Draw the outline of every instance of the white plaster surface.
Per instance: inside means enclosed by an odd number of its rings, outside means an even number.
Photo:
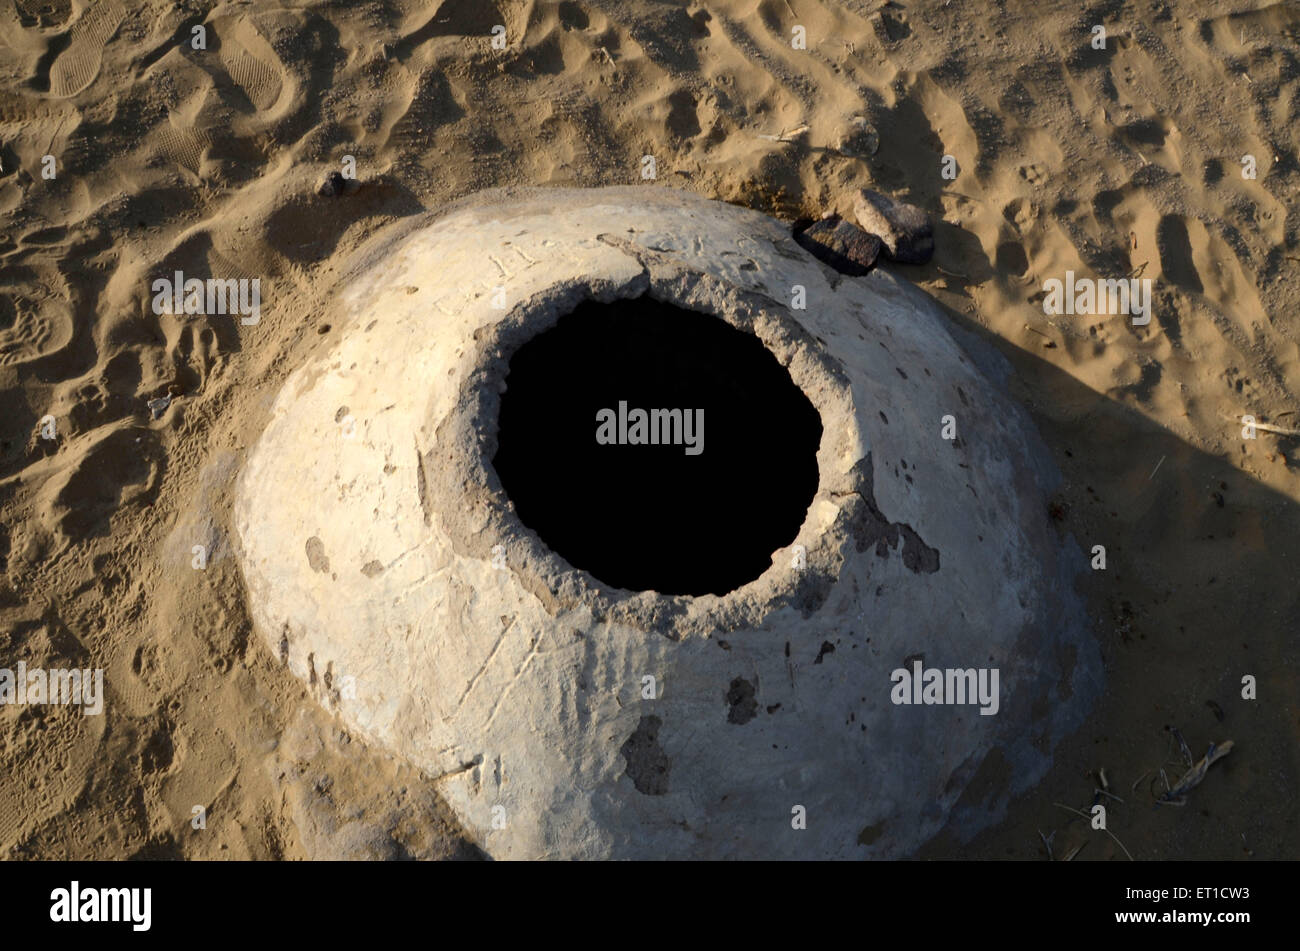
[[[1086,562],[1046,517],[1053,470],[1030,422],[953,338],[936,303],[889,272],[841,278],[790,241],[788,225],[754,212],[662,188],[490,192],[382,236],[332,299],[340,338],[329,355],[291,375],[242,469],[234,516],[251,613],[269,648],[355,731],[433,775],[469,833],[495,858],[880,858],[906,856],[947,824],[962,839],[998,818],[1010,797],[1043,776],[1053,744],[1078,725],[1100,686],[1100,660],[1071,581]],[[724,598],[672,598],[613,591],[538,554],[537,540],[489,512],[494,475],[482,472],[483,432],[470,426],[479,387],[500,391],[488,368],[507,358],[500,345],[586,295],[609,299],[646,293],[718,315],[762,336],[823,414],[822,484],[800,535],[815,583],[794,578],[792,548],[778,552],[764,577]],[[998,667],[1001,693],[997,716],[980,716],[977,707],[893,705],[890,672],[919,653],[927,667]],[[727,701],[738,680],[753,689],[754,704]],[[941,417],[956,416],[959,443],[940,438]],[[807,309],[789,309],[793,286],[806,287]],[[660,696],[642,699],[645,676],[655,676]],[[792,829],[793,807],[806,808],[807,829]],[[492,567],[497,544],[507,567]]]

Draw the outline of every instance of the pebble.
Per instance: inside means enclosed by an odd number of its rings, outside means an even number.
[[[879,146],[879,135],[876,129],[862,116],[854,116],[850,119],[849,126],[841,135],[836,147],[837,151],[843,155],[855,157],[864,157],[877,154]]]
[[[164,396],[148,401],[147,405],[151,413],[151,417],[155,420],[161,418],[171,404],[172,398],[170,394],[165,394]]]

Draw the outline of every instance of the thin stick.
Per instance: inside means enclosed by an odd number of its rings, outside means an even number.
[[[1053,805],[1071,812],[1083,818],[1090,823],[1092,818],[1082,811],[1063,804],[1054,802]],[[1130,861],[1135,861],[1129,851],[1119,839],[1109,829],[1103,828],[1104,831],[1118,844]]]
[[[757,133],[758,138],[781,143],[787,143],[792,141],[794,137],[808,131],[811,127],[806,124],[788,130],[784,130],[776,135]]]
[[[1211,743],[1206,755],[1195,766],[1190,768],[1173,789],[1169,790],[1163,798],[1169,804],[1182,804],[1183,797],[1202,782],[1213,763],[1230,753],[1234,745],[1233,741],[1228,740],[1218,744]]]
[[[1180,731],[1176,727],[1170,726],[1167,728],[1177,742],[1183,757],[1186,768],[1190,769],[1194,765],[1195,761]]]
[[[971,196],[949,189],[944,189],[939,193],[945,195],[950,195],[969,201],[984,204],[987,203],[982,199]]]
[[[1300,430],[1282,427],[1267,423],[1257,421],[1250,425],[1257,429],[1276,434],[1294,436],[1300,436]],[[1233,416],[1223,418],[1236,422],[1240,422],[1244,417]]]

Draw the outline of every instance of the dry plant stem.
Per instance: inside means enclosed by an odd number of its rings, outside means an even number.
[[[1129,851],[1124,845],[1120,839],[1107,829],[1101,829],[1116,842],[1130,861],[1135,861]],[[1091,818],[1088,814],[1069,806],[1059,803],[1054,802],[1053,805],[1071,812],[1090,822]]]
[[[1255,429],[1281,435],[1296,436],[1300,436],[1300,430],[1283,427],[1263,422],[1257,421],[1251,424]],[[1245,417],[1241,416],[1224,417],[1239,424]]]

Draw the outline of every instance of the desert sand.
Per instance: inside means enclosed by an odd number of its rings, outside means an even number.
[[[229,3],[186,8],[111,0],[13,0],[0,14],[0,666],[104,668],[105,714],[53,706],[0,705],[0,854],[12,858],[172,858],[473,857],[477,850],[452,821],[433,780],[346,734],[252,634],[226,522],[234,478],[283,380],[331,338],[322,298],[357,248],[384,225],[495,185],[677,187],[793,220],[834,211],[851,218],[855,190],[868,186],[919,205],[935,220],[935,259],[895,271],[937,297],[953,321],[993,343],[1014,366],[1012,393],[1028,407],[1067,481],[1048,514],[1086,550],[1104,544],[1108,566],[1084,579],[1108,678],[1105,696],[1038,786],[1011,803],[1006,820],[966,843],[955,829],[926,845],[921,857],[1046,859],[1042,833],[1059,859],[1245,859],[1300,857],[1300,677],[1296,636],[1300,626],[1300,323],[1300,6],[1256,0],[1180,0],[1097,4],[760,0],[689,2]],[[1152,321],[1043,313],[1043,285],[1070,272],[1153,279]],[[155,313],[150,281],[173,274],[262,281],[259,321]],[[1211,743],[1235,743],[1181,808],[1152,803],[1186,769],[1168,727],[1177,727],[1198,759]],[[1059,805],[1087,809],[1103,770],[1111,791],[1107,838]],[[317,187],[353,156],[357,181],[331,197]],[[999,797],[1007,778],[990,769],[982,797]],[[1268,426],[1243,439],[1242,414]],[[642,179],[643,155],[655,157],[655,179]]]

